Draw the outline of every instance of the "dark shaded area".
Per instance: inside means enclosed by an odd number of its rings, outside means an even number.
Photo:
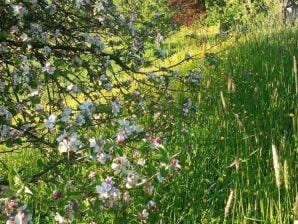
[[[173,19],[176,23],[189,26],[193,24],[199,17],[206,15],[206,4],[205,0],[169,0],[169,5],[176,8],[177,10],[175,14],[173,15]]]

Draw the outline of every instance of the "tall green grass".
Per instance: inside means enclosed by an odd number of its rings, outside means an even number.
[[[177,122],[177,127],[172,134],[174,148],[180,148],[182,152],[183,169],[181,175],[159,195],[162,205],[159,223],[293,223],[294,216],[292,208],[297,191],[298,138],[297,125],[298,116],[297,111],[297,71],[294,71],[294,56],[298,57],[298,34],[297,29],[255,32],[241,38],[239,42],[220,55],[218,66],[207,66],[204,78],[206,85],[202,86],[200,94],[199,109],[195,120]],[[271,148],[273,144],[277,146],[278,161],[280,165],[281,185],[277,187]],[[189,131],[181,136],[181,130],[186,127]],[[233,196],[228,204],[228,198],[233,190]]]
[[[172,131],[168,132],[168,147],[174,153],[179,153],[179,157],[182,167],[181,173],[169,183],[162,184],[157,188],[153,199],[158,203],[159,211],[149,219],[149,223],[265,223],[290,223],[294,220],[293,205],[298,190],[297,181],[298,148],[297,73],[294,68],[294,55],[298,60],[298,32],[295,28],[270,31],[265,30],[251,33],[239,38],[238,42],[219,54],[217,65],[210,65],[205,61],[196,60],[180,67],[181,72],[191,69],[204,68],[204,77],[200,88],[188,94],[184,93],[176,97],[182,100],[189,97],[199,105],[196,113],[187,117],[182,115],[181,111],[176,112]],[[41,161],[48,159],[43,157],[35,150],[29,150],[20,154],[2,154],[0,159],[6,163],[0,165],[1,175],[11,173],[12,177],[18,172],[26,177],[38,172]],[[47,211],[44,204],[51,200],[49,194],[55,186],[40,185],[35,188],[34,195],[35,199],[28,198],[29,204],[35,218],[35,223],[54,223],[49,215],[51,208]],[[178,46],[171,50],[178,52],[171,57],[172,62],[184,57],[185,53],[202,53],[202,48],[193,40],[187,40],[184,31],[169,41],[180,41],[180,51]],[[272,151],[272,145],[276,146],[277,150],[281,185],[277,186]],[[66,176],[72,176],[78,173],[88,173],[82,168],[74,166],[65,171]],[[102,216],[98,223],[119,223],[116,218]],[[31,169],[23,169],[25,165]],[[131,220],[121,221],[132,223]],[[222,48],[227,48],[226,43]],[[87,206],[84,211],[88,212]]]

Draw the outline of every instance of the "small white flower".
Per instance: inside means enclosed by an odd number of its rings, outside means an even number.
[[[129,171],[127,172],[126,183],[126,187],[127,189],[131,189],[131,188],[135,187],[138,182],[139,178],[139,174],[137,172],[133,171]]]
[[[52,114],[48,117],[49,118],[44,120],[44,121],[46,128],[50,129],[50,130],[54,129],[57,117],[56,115]]]
[[[120,156],[122,157],[118,157],[114,159],[112,164],[111,167],[114,171],[115,174],[123,173],[127,173],[126,172],[127,167],[131,164],[130,163],[125,156]]]
[[[79,126],[83,126],[81,125],[85,124],[85,118],[82,114],[78,114],[77,118],[76,119],[77,122]]]
[[[117,101],[113,101],[114,102],[111,102],[112,112],[116,117],[120,112],[121,107],[119,103]]]
[[[68,138],[65,138],[61,141],[59,143],[58,149],[60,153],[63,153],[71,151],[76,152],[81,148],[81,141],[77,139],[77,135],[78,134],[74,133]]]
[[[65,122],[69,120],[71,113],[72,112],[71,108],[67,107],[65,107],[61,115],[61,121]]]
[[[69,84],[71,85],[68,85],[66,89],[68,89],[66,90],[72,93],[76,93],[80,92],[80,89],[78,85],[74,84]]]
[[[65,220],[64,221],[64,217],[63,217],[58,213],[57,212],[54,218],[54,220],[60,224],[63,224]]]
[[[107,154],[103,152],[101,154],[100,152],[97,156],[97,160],[103,165],[105,164],[108,159],[110,159],[110,156]]]
[[[23,72],[21,73],[24,75],[28,75],[30,72],[30,68],[27,66],[23,67],[22,68]]]
[[[24,6],[20,5],[12,5],[12,6],[14,13],[15,16],[19,16],[21,17],[28,12],[27,11],[27,10]]]
[[[52,65],[51,64],[50,62],[46,62],[45,66],[42,68],[42,71],[48,73],[49,74],[53,74],[55,72],[56,68]]]
[[[32,97],[35,96],[39,95],[39,91],[37,90],[31,90],[31,93],[28,95]]]
[[[47,46],[46,45],[43,49],[43,51],[46,56],[50,54],[51,52],[51,48]]]
[[[20,36],[20,40],[23,42],[26,42],[28,39],[28,35],[24,33]]]
[[[143,158],[140,158],[139,160],[138,158],[137,165],[142,166],[144,166],[146,162],[147,161]]]
[[[139,213],[140,217],[140,218],[145,220],[148,219],[149,214],[147,210],[148,209],[143,209],[142,212]]]

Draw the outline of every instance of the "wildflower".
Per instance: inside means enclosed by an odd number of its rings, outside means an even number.
[[[24,17],[22,16],[28,12],[26,8],[24,6],[20,5],[12,5],[13,11],[14,11],[14,15],[17,16]]]
[[[147,161],[143,158],[140,158],[139,160],[138,158],[137,165],[142,166],[144,166],[146,162]]]
[[[124,191],[123,198],[124,203],[129,204],[132,200],[131,195],[130,197],[129,192],[126,191],[125,193]]]
[[[149,194],[148,195],[148,196],[152,196],[154,192],[154,186],[150,183],[149,183],[145,185],[144,188],[145,193]]]
[[[43,49],[43,53],[47,56],[51,53],[51,48],[47,46],[46,45]]]
[[[81,114],[79,113],[76,118],[76,120],[79,126],[83,126],[81,125],[85,124],[85,117]]]
[[[90,138],[89,141],[89,146],[92,148],[94,148],[94,152],[98,152],[99,150],[99,146],[98,146],[95,138],[93,137],[94,138]]]

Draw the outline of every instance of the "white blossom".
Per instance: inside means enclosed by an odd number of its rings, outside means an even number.
[[[52,114],[48,117],[49,118],[44,120],[44,121],[46,128],[50,129],[50,130],[54,129],[57,117],[56,115]]]
[[[49,74],[53,74],[55,72],[56,68],[52,65],[51,64],[50,62],[46,62],[45,66],[42,68],[42,71],[48,73]]]

